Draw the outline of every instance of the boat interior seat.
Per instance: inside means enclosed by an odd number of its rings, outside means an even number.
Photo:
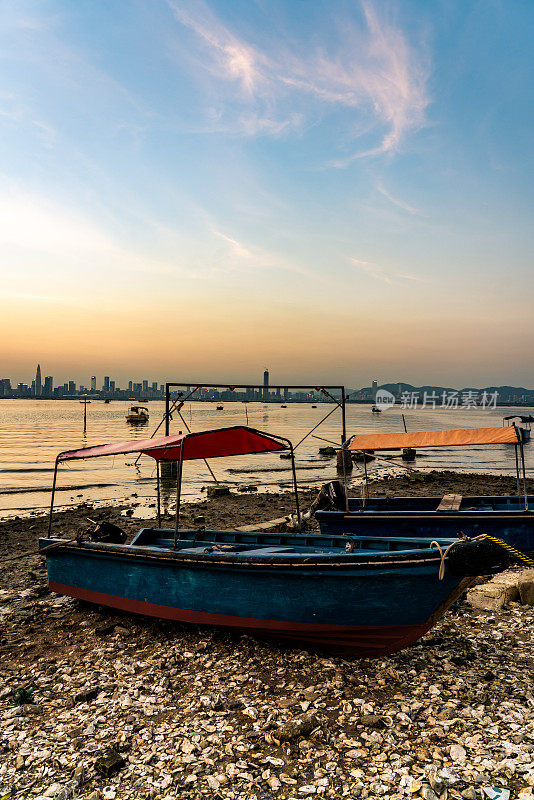
[[[245,545],[223,547],[208,543],[198,546],[181,548],[177,551],[181,554],[194,555],[209,553],[216,553],[223,556],[226,553],[257,556],[260,555],[272,555],[293,552],[296,550],[291,546],[266,546],[250,549]]]
[[[295,548],[291,546],[265,546],[260,548],[250,549],[243,549],[242,554],[247,556],[252,555],[252,556],[263,555],[273,555],[283,553],[295,552]]]

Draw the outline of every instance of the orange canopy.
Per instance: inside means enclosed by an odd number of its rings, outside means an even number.
[[[118,443],[101,445],[60,453],[57,460],[62,461],[139,452],[150,456],[156,460],[178,461],[181,457],[181,451],[183,446],[183,460],[187,460],[278,451],[289,449],[289,444],[265,433],[243,426],[237,426],[229,428]]]
[[[416,448],[462,446],[497,444],[517,444],[520,440],[517,429],[513,426],[505,426],[503,427],[467,429],[400,433],[357,435],[352,437],[347,449],[352,451],[373,450],[395,450],[405,448]]]

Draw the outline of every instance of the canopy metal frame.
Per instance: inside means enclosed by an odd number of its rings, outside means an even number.
[[[269,384],[267,387],[263,384],[224,383],[204,381],[191,381],[187,382],[166,382],[165,387],[165,434],[169,435],[171,415],[171,391],[178,389],[186,389],[195,386],[194,390],[189,392],[184,400],[191,398],[194,393],[203,388],[218,388],[231,390],[242,389],[295,390],[314,390],[319,392],[330,399],[340,408],[342,421],[341,442],[345,442],[347,437],[346,430],[346,403],[347,397],[344,385],[311,384],[307,385],[279,385]],[[331,393],[338,390],[340,394],[339,400]],[[183,398],[178,398],[178,403]]]
[[[511,426],[515,429],[517,439],[514,443],[517,493],[518,500],[523,495],[525,510],[529,511],[528,497],[528,493],[526,481],[526,469],[524,451],[524,440],[520,430],[514,422]],[[364,479],[362,501],[362,508],[363,510],[366,506],[370,496],[368,474],[366,464],[366,456],[369,451],[362,450],[364,458]],[[350,436],[342,445],[342,450],[347,450],[354,436]],[[522,481],[523,492],[521,492],[520,484]]]
[[[294,493],[298,530],[302,528],[302,521],[299,502],[294,449],[292,442],[285,437],[256,430],[247,426],[248,430],[284,445],[281,449],[286,449],[290,450]],[[189,438],[194,438],[198,436],[198,432],[189,432],[183,435],[180,444],[180,456],[177,462],[177,486],[176,490],[177,502],[175,527],[174,546],[176,550],[177,536],[178,530],[184,455],[184,443]],[[54,503],[57,484],[58,466],[65,458],[66,453],[62,452],[57,455],[55,460],[50,505],[48,528],[48,538],[50,538],[52,527]],[[156,459],[156,480],[158,525],[161,529],[160,468],[160,459]],[[117,454],[101,453],[86,456],[86,458],[97,458]],[[264,452],[278,452],[278,450],[252,451],[256,454]],[[227,430],[222,428],[210,431],[210,433]],[[237,455],[245,455],[253,453],[244,452]],[[77,456],[81,459],[85,456]]]

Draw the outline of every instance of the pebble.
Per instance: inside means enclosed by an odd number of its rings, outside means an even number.
[[[450,748],[450,755],[453,761],[457,762],[461,762],[465,761],[466,757],[466,750],[460,745],[452,745]]]

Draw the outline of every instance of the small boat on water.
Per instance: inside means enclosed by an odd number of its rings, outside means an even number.
[[[224,406],[222,405],[217,405],[216,410],[219,411],[224,410]]]
[[[531,440],[531,425],[534,420],[534,416],[530,415],[525,415],[513,414],[503,417],[503,424],[512,425],[517,423],[512,422],[518,419],[518,429],[521,433],[524,442]]]
[[[365,453],[370,451],[401,450],[406,447],[413,448],[492,445],[490,444],[516,445],[517,494],[508,496],[474,496],[446,495],[442,497],[396,497],[386,498],[360,497],[346,498],[339,486],[331,493],[330,510],[317,510],[315,514],[322,533],[329,535],[392,535],[412,537],[423,536],[448,537],[458,535],[459,531],[470,537],[486,534],[500,538],[519,550],[530,552],[534,550],[534,497],[527,495],[522,435],[515,426],[492,428],[352,436],[345,445],[347,451]]]
[[[382,410],[375,405],[373,405],[371,409],[372,413],[381,413]]]
[[[148,408],[143,406],[131,406],[129,412],[126,416],[126,422],[133,424],[146,423],[149,419],[149,415]]]
[[[55,465],[48,538],[39,540],[40,550],[46,557],[49,584],[51,591],[117,609],[188,623],[219,626],[289,641],[301,646],[360,656],[382,656],[410,645],[428,631],[479,574],[499,572],[509,564],[509,554],[490,542],[428,537],[400,538],[396,536],[327,536],[316,533],[192,529],[180,527],[180,503],[183,468],[186,460],[249,454],[288,452],[291,458],[298,527],[300,522],[293,446],[289,440],[246,427],[237,427],[92,447],[58,454]],[[142,528],[130,544],[125,544],[126,535],[112,525],[103,525],[91,536],[62,539],[52,537],[52,513],[58,466],[72,460],[134,453],[149,455],[156,460],[158,527]],[[166,461],[177,462],[177,509],[174,529],[161,528],[159,496],[160,464]]]

